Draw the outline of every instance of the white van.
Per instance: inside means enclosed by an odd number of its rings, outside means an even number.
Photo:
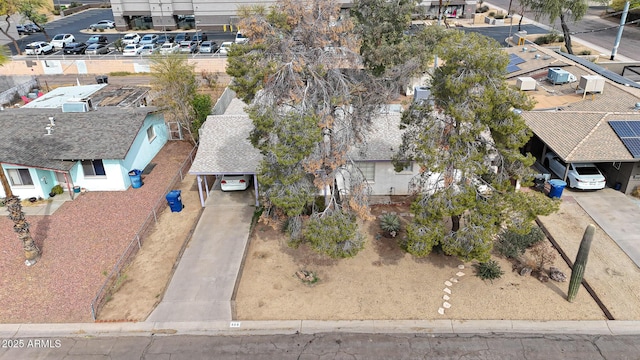
[[[249,40],[249,38],[245,36],[240,32],[237,32],[236,34],[235,41],[233,41],[237,44],[244,44],[248,42]]]

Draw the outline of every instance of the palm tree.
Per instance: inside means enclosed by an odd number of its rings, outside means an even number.
[[[40,257],[40,252],[31,235],[29,229],[30,226],[25,217],[19,197],[13,195],[10,185],[0,164],[0,180],[6,197],[5,204],[9,213],[9,217],[14,223],[14,231],[18,234],[18,238],[22,241],[24,253],[26,258],[25,263],[28,266],[34,265]],[[8,59],[6,47],[0,45],[0,67],[10,60]]]

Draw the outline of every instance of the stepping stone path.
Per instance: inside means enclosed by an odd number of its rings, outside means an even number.
[[[446,293],[442,297],[444,301],[442,305],[438,310],[438,314],[445,315],[445,309],[449,309],[452,305],[448,302],[451,298],[450,295],[452,295],[452,290],[450,289],[454,284],[459,282],[459,278],[460,278],[466,274],[462,271],[458,271],[455,275],[457,276],[452,278],[444,282],[445,287],[442,292]],[[457,266],[459,270],[464,270],[465,266],[462,264]]]

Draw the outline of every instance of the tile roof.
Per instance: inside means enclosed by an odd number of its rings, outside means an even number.
[[[0,125],[3,129],[0,133],[0,162],[4,163],[68,171],[77,160],[94,159],[124,159],[144,122],[148,113],[155,111],[154,107],[133,108],[101,107],[94,111],[83,113],[64,113],[57,109],[6,109],[0,112]],[[45,135],[50,116],[54,117],[55,127],[51,135]]]

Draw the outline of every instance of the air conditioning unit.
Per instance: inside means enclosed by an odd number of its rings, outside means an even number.
[[[574,76],[567,71],[559,68],[549,68],[548,71],[547,80],[553,84],[563,84],[568,83],[571,81],[571,77],[575,78],[575,76]]]
[[[80,99],[76,98],[71,98],[66,101],[62,106],[62,112],[88,112],[94,110],[91,98],[84,98]]]
[[[531,90],[535,90],[536,88],[536,81],[534,78],[530,77],[518,77],[517,80],[516,84],[517,88],[523,91]]]
[[[586,93],[603,93],[605,83],[605,79],[603,77],[596,75],[583,75],[580,77],[579,88],[581,89]]]
[[[419,102],[426,101],[430,99],[431,95],[430,87],[424,86],[418,86],[414,88],[414,102]]]

